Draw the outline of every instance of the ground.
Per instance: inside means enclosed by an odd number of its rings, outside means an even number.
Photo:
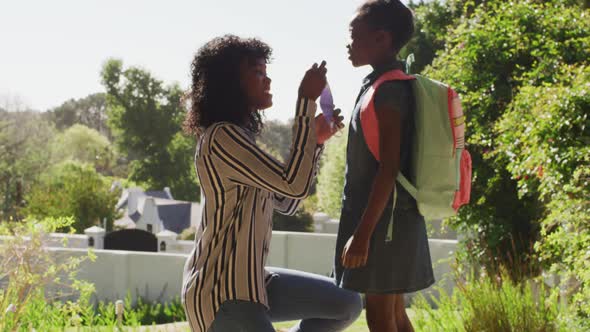
[[[173,324],[168,324],[160,325],[152,327],[143,327],[138,330],[144,332],[190,332],[187,323],[175,323]],[[362,314],[356,322],[350,327],[345,332],[368,332],[365,316],[365,311],[363,310]],[[274,324],[278,332],[287,332],[289,328],[293,326],[295,322],[283,322],[281,323]],[[414,315],[412,310],[408,308],[408,314],[411,320]]]

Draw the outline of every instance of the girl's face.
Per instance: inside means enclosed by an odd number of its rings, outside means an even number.
[[[272,95],[270,92],[271,79],[267,76],[266,69],[266,63],[265,59],[257,59],[254,61],[249,61],[248,59],[243,61],[240,67],[241,86],[246,95],[249,107],[252,111],[263,110],[272,107]]]
[[[347,46],[349,57],[349,59],[354,67],[359,67],[377,62],[379,59],[387,56],[387,52],[391,47],[389,42],[391,39],[388,34],[382,31],[372,29],[364,20],[357,15],[351,22],[349,27],[350,35],[350,41]]]

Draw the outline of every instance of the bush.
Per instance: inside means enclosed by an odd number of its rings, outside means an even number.
[[[512,107],[502,118],[497,127],[499,134],[499,151],[505,160],[514,180],[518,182],[519,194],[523,197],[537,192],[546,210],[541,219],[541,236],[535,248],[545,268],[561,275],[570,294],[581,318],[590,319],[590,265],[586,262],[590,261],[590,178],[590,123],[588,111],[590,107],[590,92],[587,87],[590,80],[590,67],[586,66],[576,67],[562,66],[554,84],[547,86],[523,88],[515,99]]]
[[[103,218],[107,219],[108,225],[112,225],[112,223],[117,216],[115,206],[120,194],[119,190],[110,191],[111,184],[106,178],[98,174],[92,166],[71,162],[67,162],[55,166],[42,176],[39,184],[35,187],[27,198],[28,204],[24,210],[27,214],[38,218],[53,217],[73,217],[75,221],[72,226],[80,234],[87,228],[102,222]]]
[[[529,111],[518,99],[521,92],[556,84],[562,71],[586,64],[590,56],[590,22],[588,18],[588,11],[562,1],[519,1],[519,2],[489,1],[465,11],[457,26],[451,29],[445,41],[445,48],[425,71],[425,75],[449,83],[461,94],[468,121],[468,144],[473,157],[474,179],[471,204],[462,209],[452,223],[462,232],[468,234],[469,247],[475,251],[473,257],[479,257],[480,262],[492,267],[496,260],[507,262],[509,258],[506,254],[516,242],[518,256],[513,258],[520,264],[530,265],[534,256],[533,243],[539,239],[546,206],[537,187],[528,187],[526,196],[522,194],[524,188],[512,173],[514,169],[510,162],[512,156],[501,147],[502,136],[518,134],[516,126],[503,131],[497,129],[505,114],[513,112],[515,119]],[[535,150],[536,145],[528,145],[526,149]],[[492,252],[498,255],[488,256],[484,252]],[[563,186],[565,182],[557,182],[556,187]],[[523,126],[529,124],[525,121],[519,120]]]
[[[275,211],[273,215],[273,230],[282,231],[305,232],[314,232],[314,223],[312,215],[308,212],[300,208],[294,215],[290,216],[281,214]]]
[[[179,240],[188,241],[186,240],[194,241],[195,239],[196,232],[196,228],[193,226],[190,227],[185,229],[179,234]]]
[[[69,326],[71,318],[79,314],[88,303],[89,298],[94,288],[91,284],[76,279],[76,272],[80,263],[87,259],[95,259],[91,253],[85,256],[77,257],[71,257],[63,261],[58,261],[53,253],[46,249],[46,235],[57,230],[70,227],[74,221],[70,218],[49,218],[41,220],[29,219],[23,222],[5,223],[0,225],[0,235],[7,236],[0,245],[0,260],[2,268],[0,275],[0,331],[17,330],[30,330],[35,329],[43,331],[53,330],[53,326]],[[49,308],[47,302],[59,301],[60,305]],[[76,302],[66,300],[69,298],[78,298]]]
[[[94,260],[95,256],[90,252],[86,255],[61,260],[51,251],[46,249],[46,240],[48,234],[57,230],[70,227],[73,223],[72,218],[47,218],[42,220],[28,219],[23,222],[0,224],[0,235],[5,236],[0,245],[0,261],[2,268],[0,275],[0,331],[52,331],[63,330],[69,327],[89,327],[114,328],[117,324],[114,303],[100,302],[95,306],[89,301],[94,289],[94,285],[77,279],[76,273],[80,264],[86,260]],[[184,310],[178,298],[166,303],[148,303],[140,297],[134,306],[129,293],[124,302],[124,314],[123,325],[135,327],[142,325],[161,324],[186,320]]]
[[[108,139],[97,131],[80,124],[75,124],[56,136],[51,143],[51,151],[52,159],[57,163],[68,160],[72,160],[93,165],[98,172],[107,175],[113,175],[113,170],[116,165],[117,155]]]
[[[326,146],[319,173],[317,189],[318,207],[321,211],[329,215],[334,218],[339,218],[342,205],[342,196],[345,178],[346,156],[347,136],[348,138],[347,129],[329,141]]]
[[[440,295],[439,299],[432,299],[437,308],[433,309],[422,295],[419,295],[413,307],[416,313],[413,322],[417,331],[454,331],[458,332],[479,331],[497,332],[510,331],[542,331],[546,332],[573,331],[573,323],[565,321],[565,312],[560,309],[557,290],[550,290],[542,283],[530,280],[516,284],[505,271],[501,276],[491,277],[485,276],[477,277],[473,274],[465,280],[459,281],[458,287],[451,296],[443,290],[439,289]]]

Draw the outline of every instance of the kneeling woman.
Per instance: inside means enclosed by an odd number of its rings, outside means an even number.
[[[336,287],[332,279],[307,273],[283,269],[265,268],[272,232],[272,217],[274,209],[283,214],[292,214],[308,193],[316,172],[324,141],[334,133],[321,115],[316,118],[316,101],[326,84],[325,63],[315,64],[305,74],[299,88],[299,95],[295,111],[291,152],[285,163],[281,163],[257,146],[255,139],[262,126],[260,111],[272,107],[271,82],[266,73],[266,66],[271,56],[271,48],[261,41],[228,35],[208,41],[197,53],[192,64],[191,106],[185,122],[185,129],[197,136],[196,167],[205,200],[204,212],[193,251],[185,266],[182,299],[191,330],[202,332],[261,332],[274,331],[271,321],[302,320],[290,331],[342,331],[357,318],[362,308],[359,294]],[[342,117],[337,116],[337,129],[342,127]]]

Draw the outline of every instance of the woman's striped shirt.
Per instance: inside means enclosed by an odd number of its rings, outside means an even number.
[[[227,300],[242,300],[261,303],[268,306],[265,284],[266,274],[264,267],[268,253],[272,231],[272,216],[274,208],[284,214],[294,214],[301,201],[308,193],[317,169],[318,160],[322,150],[316,143],[314,114],[316,107],[315,102],[305,99],[299,99],[293,129],[293,137],[290,156],[285,163],[281,163],[259,148],[248,131],[231,123],[218,123],[207,128],[200,138],[196,154],[196,166],[205,201],[202,222],[197,232],[195,247],[185,266],[183,283],[182,298],[192,331],[206,332],[221,304]]]

